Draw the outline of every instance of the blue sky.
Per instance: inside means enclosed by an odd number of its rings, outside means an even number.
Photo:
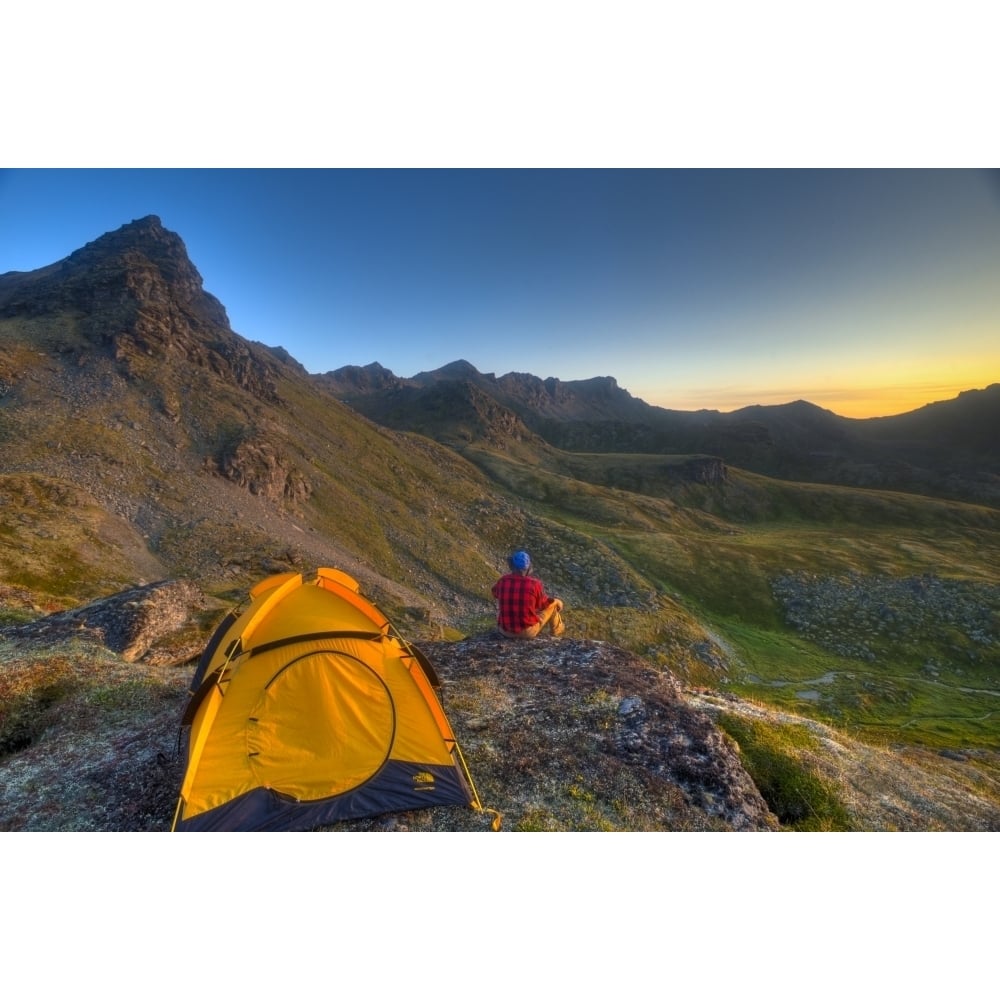
[[[0,172],[0,271],[41,268],[132,219],[153,213],[182,238],[209,291],[222,301],[238,334],[286,349],[312,372],[376,361],[405,377],[464,357],[483,372],[523,371],[567,380],[612,374],[632,394],[668,408],[722,408],[806,398],[848,416],[895,412],[1000,380],[1000,178],[976,170],[442,170],[15,169]]]

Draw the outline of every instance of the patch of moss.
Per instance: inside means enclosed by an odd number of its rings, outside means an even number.
[[[130,718],[139,711],[147,709],[168,693],[168,689],[147,679],[140,678],[135,680],[123,681],[110,685],[97,685],[86,691],[85,704],[99,711],[110,714],[119,714],[126,718]]]
[[[539,808],[528,808],[517,821],[513,829],[517,832],[545,832],[556,831],[560,829],[559,825],[547,809]]]
[[[38,614],[27,608],[13,608],[0,606],[0,627],[9,626],[14,626],[27,623],[34,620]]]
[[[36,741],[45,728],[49,710],[70,694],[75,686],[67,679],[58,679],[16,695],[5,702],[0,710],[0,758],[26,749]]]
[[[737,744],[742,762],[770,808],[785,829],[797,831],[847,831],[855,828],[846,810],[832,787],[817,774],[802,757],[801,750],[815,748],[816,740],[801,726],[782,726],[722,713],[717,720],[719,725]]]

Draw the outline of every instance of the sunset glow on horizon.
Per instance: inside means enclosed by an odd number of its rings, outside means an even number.
[[[862,388],[841,387],[805,388],[793,390],[772,389],[764,390],[734,388],[704,393],[677,394],[666,400],[640,394],[640,398],[651,404],[677,410],[714,410],[730,412],[754,405],[779,405],[804,400],[843,417],[859,419],[897,415],[915,410],[929,404],[953,399],[963,392],[987,388],[990,382],[969,383],[928,383],[906,386],[889,386]]]
[[[804,400],[842,416],[857,419],[895,415],[915,410],[929,404],[953,399],[963,392],[984,389],[1000,380],[1000,348],[996,353],[967,361],[943,358],[935,369],[925,372],[904,362],[886,369],[879,368],[833,371],[821,378],[811,378],[806,374],[798,381],[776,386],[748,383],[735,383],[706,390],[697,386],[677,387],[668,394],[653,388],[642,391],[629,385],[622,385],[631,393],[654,405],[680,410],[715,410],[729,412],[753,405],[778,405]],[[1000,328],[995,341],[1000,346]]]

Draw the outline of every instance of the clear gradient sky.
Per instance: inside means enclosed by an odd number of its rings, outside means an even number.
[[[571,380],[610,375],[635,396],[671,409],[723,409],[804,398],[846,416],[891,415],[1000,380],[1000,175],[972,170],[439,170],[17,169],[0,171],[0,272],[41,268],[132,219],[153,213],[182,237],[208,291],[220,299],[241,336],[286,349],[312,373],[376,361],[404,377],[463,358],[484,372],[519,371]]]

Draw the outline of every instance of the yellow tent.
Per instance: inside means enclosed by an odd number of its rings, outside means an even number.
[[[249,606],[231,611],[210,640],[196,670],[182,727],[190,727],[186,767],[173,829],[177,830],[300,830],[346,819],[445,804],[482,808],[449,723],[434,692],[438,681],[428,660],[395,631],[386,617],[359,593],[358,583],[340,570],[322,568],[310,580],[295,572],[268,577],[251,590]]]

